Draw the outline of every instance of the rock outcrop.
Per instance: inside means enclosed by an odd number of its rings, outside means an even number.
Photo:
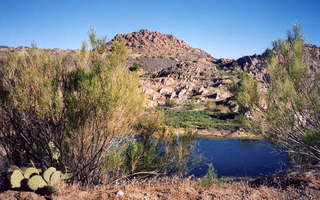
[[[232,105],[235,103],[230,101],[231,94],[227,90],[232,81],[237,79],[238,73],[236,69],[239,68],[249,73],[262,83],[268,82],[267,67],[267,63],[268,54],[273,50],[268,50],[260,55],[245,56],[235,60],[223,58],[219,59],[214,58],[204,51],[190,46],[185,42],[172,35],[163,34],[146,30],[140,30],[140,31],[127,34],[117,34],[107,45],[120,38],[124,40],[126,46],[129,50],[129,58],[125,64],[129,68],[136,64],[142,66],[141,78],[142,86],[148,98],[148,106],[154,106],[164,104],[169,100],[178,104],[188,101],[202,102],[207,100],[226,103]],[[320,48],[306,43],[305,48],[306,56],[310,58],[306,64],[313,70],[320,68]],[[14,51],[22,54],[27,51],[27,47],[12,48],[3,46],[0,46],[0,65],[7,52]],[[73,54],[78,50],[67,50],[51,49],[52,54],[58,54],[62,52],[68,54]]]
[[[213,58],[210,55],[202,50],[190,47],[187,43],[182,40],[176,38],[175,36],[166,34],[162,34],[159,32],[153,32],[148,30],[142,29],[141,31],[125,34],[119,34],[114,37],[111,42],[120,38],[123,38],[125,42],[127,47],[131,52],[131,56],[135,57],[136,56],[161,57],[170,57],[173,59],[183,60],[204,58],[210,60]]]
[[[120,38],[124,39],[126,45],[129,50],[129,58],[126,64],[129,67],[136,63],[142,65],[144,70],[142,77],[142,85],[149,100],[148,104],[152,106],[164,104],[168,99],[179,104],[188,100],[201,101],[208,99],[220,100],[230,96],[227,90],[226,84],[228,77],[217,73],[217,66],[225,61],[218,63],[217,60],[202,50],[190,47],[187,43],[171,35],[162,34],[158,32],[153,32],[146,30],[140,30],[140,31],[127,34],[118,34],[111,42]],[[225,62],[231,61],[228,58]]]

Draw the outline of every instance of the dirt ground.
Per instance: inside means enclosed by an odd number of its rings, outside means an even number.
[[[93,200],[116,199],[122,200],[126,199],[139,200],[143,199],[148,200],[209,200],[213,199],[230,200],[258,200],[262,199],[269,200],[286,200],[290,199],[313,200],[320,200],[320,175],[319,170],[308,170],[310,171],[299,172],[295,171],[266,177],[262,177],[250,182],[246,181],[220,184],[215,184],[210,187],[202,187],[198,180],[171,178],[154,179],[145,181],[133,181],[126,183],[83,188],[76,185],[61,185],[59,193],[49,197],[38,196],[35,193],[27,192],[7,191],[0,194],[0,200],[43,200],[47,199],[58,200]]]

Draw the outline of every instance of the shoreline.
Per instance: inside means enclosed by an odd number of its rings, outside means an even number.
[[[197,137],[217,139],[249,139],[256,140],[265,139],[261,136],[259,136],[249,132],[242,130],[238,130],[218,129],[214,128],[206,129],[192,129],[176,128],[175,131],[177,136],[189,135],[189,134],[193,135]]]

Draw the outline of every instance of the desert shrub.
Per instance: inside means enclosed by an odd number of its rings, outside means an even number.
[[[144,178],[152,176],[158,176],[171,175],[173,174],[182,176],[188,173],[187,168],[191,161],[191,155],[195,143],[192,136],[163,138],[155,138],[145,135],[141,135],[130,139],[116,146],[110,151],[107,152],[104,168],[103,167],[104,172],[107,176],[104,182],[114,182],[136,178]]]
[[[270,81],[267,85],[268,90],[263,98],[266,102],[266,106],[262,106],[256,102],[256,95],[248,90],[243,86],[239,93],[239,96],[249,94],[248,103],[251,114],[250,120],[255,129],[265,134],[278,143],[286,147],[287,151],[291,154],[295,161],[305,164],[313,164],[320,161],[320,139],[319,134],[320,127],[319,123],[320,119],[319,111],[320,105],[320,89],[319,85],[320,81],[319,70],[310,68],[306,64],[309,58],[304,50],[304,43],[300,29],[300,25],[295,25],[293,31],[288,33],[288,40],[278,40],[273,43],[273,49],[268,60],[268,73]],[[241,102],[241,98],[237,99]]]
[[[165,124],[164,113],[155,109],[151,109],[141,116],[136,125],[135,130],[139,135],[134,137],[129,137],[112,146],[106,154],[103,168],[104,174],[107,174],[105,182],[114,182],[136,178],[144,178],[152,176],[161,176],[174,174],[177,175],[182,175],[187,173],[187,161],[190,165],[191,155],[194,145],[193,137],[191,134],[185,137],[176,137],[172,129]]]
[[[114,41],[110,50],[108,52],[103,40],[96,37],[95,33],[90,35],[91,50],[88,51],[84,42],[82,50],[72,55],[67,55],[62,52],[55,55],[49,51],[38,49],[31,49],[21,55],[9,52],[0,70],[0,131],[2,135],[0,141],[11,163],[20,166],[25,166],[32,161],[38,168],[44,168],[52,166],[62,170],[72,172],[72,180],[87,184],[100,180],[101,175],[100,171],[102,161],[105,153],[114,142],[120,137],[133,134],[132,128],[143,110],[143,103],[144,97],[140,89],[138,75],[130,72],[121,64],[127,59],[127,53],[123,41]]]
[[[6,154],[15,165],[24,166],[31,160],[45,166],[49,166],[53,161],[48,143],[62,137],[64,124],[63,120],[64,100],[60,84],[67,71],[62,67],[69,64],[67,57],[55,57],[46,51],[38,49],[30,49],[28,53],[21,55],[10,52],[5,59],[4,64],[0,70],[0,91],[1,95],[0,104],[0,132],[2,133],[1,144],[6,151]]]
[[[218,182],[218,178],[217,173],[213,165],[211,163],[209,164],[208,165],[208,170],[206,175],[200,179],[200,184],[204,187],[209,187],[217,183]]]
[[[239,82],[235,83],[232,83],[229,87],[229,91],[231,91],[234,95],[240,107],[240,112],[242,113],[247,112],[251,107],[252,109],[252,105],[255,105],[259,103],[259,99],[260,95],[258,89],[256,81],[249,75],[244,72],[240,72],[239,75]]]
[[[166,128],[165,122],[165,118],[164,113],[159,110],[150,110],[146,112],[139,118],[135,127],[136,128],[136,132],[140,134],[141,135],[153,137],[161,137],[165,135],[171,135],[169,130],[167,126]]]
[[[272,131],[271,135],[287,147],[295,158],[302,161],[320,162],[320,141],[319,132],[320,128],[319,123],[320,118],[319,111],[320,106],[319,102],[320,94],[320,88],[319,86],[320,80],[318,76],[320,70],[313,71],[304,63],[308,58],[304,57],[304,44],[299,31],[299,27],[295,26],[293,32],[289,33],[288,39],[275,45],[275,53],[270,59],[269,64],[270,78],[271,82],[268,92],[268,107],[266,111],[266,122],[270,131]]]

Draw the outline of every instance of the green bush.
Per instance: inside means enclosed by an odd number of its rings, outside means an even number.
[[[309,61],[310,56],[308,52],[305,52],[305,46],[300,29],[300,25],[295,25],[293,31],[289,32],[287,40],[278,40],[273,43],[273,50],[268,53],[269,57],[267,63],[268,75],[270,80],[267,84],[267,92],[263,95],[258,96],[266,102],[266,106],[262,106],[257,103],[257,97],[254,84],[249,81],[243,80],[240,88],[236,94],[238,101],[247,107],[250,111],[252,115],[250,119],[251,123],[255,129],[269,137],[283,146],[290,152],[295,161],[305,164],[312,164],[320,162],[320,127],[319,123],[320,115],[320,79],[320,70],[314,70],[306,65]]]
[[[234,95],[240,107],[240,112],[243,113],[249,110],[249,108],[253,106],[254,105],[258,105],[259,103],[260,94],[257,85],[256,81],[249,75],[244,72],[240,72],[239,75],[239,79],[240,79],[238,83],[234,83],[229,86],[229,91],[231,91]]]
[[[210,163],[208,166],[208,171],[206,175],[200,179],[200,184],[204,187],[209,187],[217,183],[218,181],[217,173],[212,164]]]
[[[37,168],[52,166],[64,171],[73,172],[71,180],[87,184],[100,179],[100,169],[104,154],[117,138],[134,134],[133,128],[143,111],[144,96],[140,88],[138,75],[130,72],[122,65],[127,58],[127,51],[122,40],[114,41],[111,48],[107,48],[104,40],[96,37],[95,32],[91,31],[90,36],[91,51],[88,51],[84,42],[81,51],[71,55],[63,52],[54,55],[50,50],[43,50],[33,48],[22,54],[9,52],[0,68],[0,131],[2,135],[0,142],[5,149],[10,162],[18,166],[25,166],[33,162]]]
[[[187,164],[190,160],[194,145],[195,144],[191,136],[187,137],[155,138],[144,135],[126,140],[118,145],[113,147],[111,151],[107,152],[104,167],[103,169],[105,174],[108,174],[107,178],[104,182],[112,182],[136,178],[144,178],[152,176],[171,175],[173,174],[178,175],[183,175],[187,173]]]

